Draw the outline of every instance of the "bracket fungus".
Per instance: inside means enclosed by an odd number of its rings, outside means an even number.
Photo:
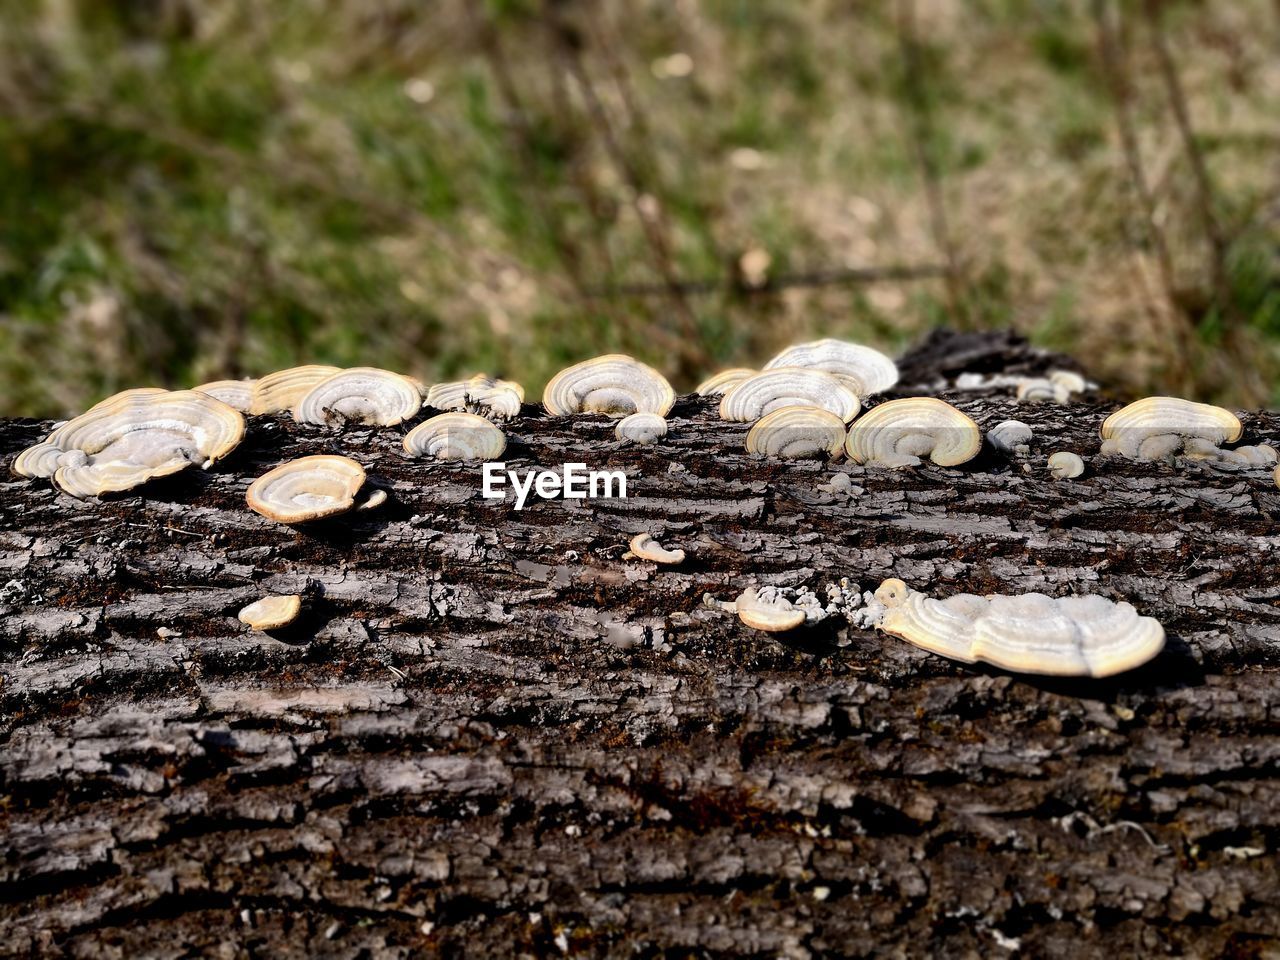
[[[506,448],[506,437],[502,430],[485,418],[474,414],[452,411],[432,417],[413,428],[404,438],[403,449],[407,455],[417,458],[425,457],[441,460],[487,461],[498,458]]]
[[[1074,452],[1060,451],[1051,455],[1048,459],[1048,467],[1052,476],[1056,479],[1073,479],[1082,475],[1085,468],[1084,460]]]
[[[1014,420],[1006,420],[991,428],[987,433],[987,438],[995,449],[1005,454],[1029,454],[1029,443],[1033,436],[1032,428],[1022,421]]]
[[[1021,381],[1016,390],[1016,399],[1023,403],[1033,403],[1048,402],[1060,404],[1066,404],[1070,398],[1070,392],[1066,386],[1046,378],[1034,378]]]
[[[632,555],[639,559],[666,565],[673,565],[682,563],[686,557],[685,551],[679,549],[669,550],[665,548],[649,534],[641,533],[632,538],[629,543],[629,548]]]
[[[27,476],[51,477],[60,490],[80,499],[132,489],[152,479],[174,474],[196,463],[207,469],[237,446],[244,435],[245,422],[241,414],[224,403],[196,391],[159,391],[148,389],[119,393],[59,427],[44,441],[23,452],[13,464],[14,471]]]
[[[836,376],[860,398],[885,391],[897,383],[899,374],[896,364],[887,356],[872,348],[836,339],[828,338],[788,347],[765,364],[765,370],[783,367],[795,367],[819,370]]]
[[[1088,384],[1084,377],[1074,371],[1060,370],[1054,370],[1049,372],[1047,379],[1053,384],[1066,390],[1068,394],[1083,392],[1088,388]]]
[[[369,367],[356,367],[339,371],[316,384],[295,404],[291,413],[298,423],[317,425],[351,422],[377,426],[394,426],[413,416],[422,406],[423,398],[416,382],[407,377],[384,369]]]
[[[238,619],[253,629],[264,632],[280,629],[294,622],[301,612],[302,602],[302,595],[268,595],[244,607],[238,614]]]
[[[617,417],[643,412],[652,413],[665,417],[675,403],[674,389],[660,372],[627,355],[611,354],[587,360],[566,368],[549,381],[544,391],[543,402],[549,415],[560,416],[581,413],[600,413]]]
[[[748,453],[787,459],[814,457],[836,457],[843,451],[846,429],[844,421],[831,411],[811,406],[787,406],[767,414],[754,424],[747,435],[745,445]]]
[[[482,373],[463,381],[457,381],[433,385],[426,393],[426,406],[445,411],[454,410],[486,414],[497,419],[509,419],[519,415],[525,395],[524,388],[517,382],[494,378]]]
[[[256,415],[271,414],[291,410],[316,384],[341,371],[339,367],[324,365],[303,365],[274,372],[262,377],[254,382],[249,413]]]
[[[1131,459],[1158,460],[1175,454],[1190,441],[1206,441],[1214,447],[1240,439],[1243,429],[1239,418],[1223,408],[1172,397],[1149,397],[1130,404],[1106,418],[1101,428],[1102,454],[1117,454]],[[1194,456],[1203,456],[1200,444],[1192,443],[1190,453]]]
[[[1014,672],[1045,675],[1107,677],[1148,663],[1163,648],[1166,633],[1155,619],[1139,615],[1128,602],[1114,602],[1099,596],[1053,598],[1036,592],[1017,596],[959,594],[939,601],[909,588],[903,581],[893,578],[884,581],[874,595],[884,609],[876,624],[877,628],[933,653],[968,663],[983,661]]]
[[[202,384],[192,389],[213,397],[242,413],[247,413],[251,412],[253,391],[256,380],[220,380]]]
[[[789,600],[780,596],[770,598],[762,597],[755,588],[748,588],[736,598],[735,608],[741,622],[754,629],[766,632],[784,632],[797,628],[805,622],[806,614],[804,610],[796,608]]]
[[[696,388],[695,392],[700,396],[720,396],[726,393],[747,378],[753,375],[758,371],[748,368],[732,368],[717,373],[703,381]]]
[[[628,416],[620,420],[615,427],[615,436],[620,440],[640,445],[652,445],[667,434],[668,424],[664,418],[654,413],[640,412]]]
[[[753,422],[778,409],[799,406],[816,407],[830,411],[846,423],[854,419],[860,411],[860,402],[855,392],[834,376],[819,370],[794,367],[779,367],[764,370],[745,379],[722,397],[718,413],[723,420],[735,422]]]
[[[935,398],[918,397],[889,401],[874,408],[853,424],[845,441],[846,452],[855,463],[879,465],[894,468],[919,465],[926,456],[939,466],[954,466],[967,462],[979,453],[982,443],[982,432],[973,420],[951,405]]]
[[[249,486],[246,497],[247,505],[262,516],[287,524],[300,524],[348,512],[356,506],[356,496],[364,485],[366,477],[364,468],[355,460],[337,455],[313,455],[286,462],[258,478]]]

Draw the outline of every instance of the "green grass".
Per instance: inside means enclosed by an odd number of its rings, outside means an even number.
[[[90,0],[0,0],[0,414],[63,415],[121,387],[253,375],[298,362],[387,365],[432,381],[487,370],[524,381],[532,396],[561,365],[604,350],[628,350],[672,374],[682,389],[716,366],[757,364],[789,340],[832,333],[898,350],[932,325],[954,321],[941,283],[801,288],[750,296],[729,288],[676,301],[661,290],[662,273],[727,279],[744,252],[767,250],[771,275],[854,266],[939,263],[911,132],[914,109],[928,108],[927,150],[938,172],[959,262],[965,320],[974,325],[1015,325],[1045,344],[1072,351],[1122,391],[1168,390],[1169,346],[1158,325],[1133,322],[1168,309],[1118,142],[1087,4],[1022,0],[954,0],[918,5],[917,72],[907,78],[893,5],[806,5],[784,0],[705,0],[688,4],[560,4],[558,26],[538,0],[410,2],[104,4]],[[1140,22],[1126,32],[1139,139],[1177,272],[1178,295],[1198,328],[1195,393],[1205,399],[1258,402],[1232,370],[1231,344],[1250,343],[1249,357],[1273,383],[1280,333],[1280,190],[1274,178],[1280,21],[1268,0],[1225,5],[1174,3],[1167,22],[1229,240],[1227,304],[1216,299],[1194,187]],[[609,119],[600,125],[571,66],[578,56]],[[1116,330],[1155,360],[1134,366],[1114,348]],[[616,284],[652,284],[652,296],[606,295]],[[673,53],[691,58],[687,76],[663,71]],[[498,75],[508,75],[520,103],[510,103]]]

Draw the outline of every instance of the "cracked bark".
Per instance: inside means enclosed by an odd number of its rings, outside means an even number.
[[[0,482],[0,785],[7,842],[0,881],[0,950],[11,955],[656,955],[1001,955],[1269,955],[1280,947],[1278,886],[1280,630],[1274,569],[1279,494],[1267,473],[1096,460],[1080,481],[1049,481],[1043,459],[1060,448],[1093,455],[1098,422],[1116,405],[1093,395],[1070,407],[1020,406],[993,392],[946,395],[986,426],[1016,416],[1036,429],[1031,457],[984,456],[966,468],[887,473],[834,464],[761,462],[739,453],[746,427],[716,421],[711,402],[682,398],[659,447],[622,448],[603,418],[543,418],[532,405],[508,427],[510,468],[580,461],[629,472],[628,500],[533,501],[521,512],[479,497],[479,468],[404,461],[396,430],[331,433],[255,417],[243,447],[219,467],[151,485],[140,496],[80,504],[35,481]],[[750,583],[823,588],[844,576],[868,590],[891,574],[932,592],[1094,592],[1131,601],[1167,626],[1168,650],[1144,669],[1106,681],[1041,680],[956,664],[832,618],[787,636],[757,635],[701,597],[731,598]],[[356,456],[391,497],[384,509],[291,531],[243,508],[246,484],[283,458],[322,451]],[[930,383],[963,354],[968,370],[1037,372],[1052,362],[1013,340],[969,336],[934,342],[903,363],[906,382]],[[273,638],[246,630],[235,613],[266,591],[309,594],[306,621]],[[622,558],[630,535],[646,530],[690,555],[673,569]],[[47,432],[48,423],[0,422],[2,462]],[[1280,437],[1280,417],[1246,415],[1246,442]],[[818,489],[837,471],[849,472],[862,494],[847,498]]]

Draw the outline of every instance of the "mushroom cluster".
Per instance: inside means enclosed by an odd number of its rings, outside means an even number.
[[[893,577],[884,581],[874,595],[883,607],[875,626],[928,651],[967,663],[982,661],[1014,672],[1046,675],[1106,677],[1135,668],[1154,658],[1164,646],[1165,632],[1157,620],[1139,615],[1130,604],[1095,596],[1053,598],[1036,592],[1017,596],[958,594],[938,601],[910,588],[902,581]]]

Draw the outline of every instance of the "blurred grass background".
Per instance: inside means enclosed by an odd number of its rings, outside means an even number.
[[[934,325],[1019,328],[1041,344],[1075,353],[1098,379],[1125,393],[1165,391],[1236,404],[1276,403],[1280,346],[1280,3],[1275,0],[886,0],[879,2],[771,0],[273,0],[0,0],[0,414],[63,415],[127,385],[186,385],[308,362],[385,365],[433,381],[483,370],[522,380],[533,395],[565,363],[606,351],[628,351],[663,369],[682,390],[718,366],[758,364],[785,343],[822,334],[847,337],[896,351]]]

